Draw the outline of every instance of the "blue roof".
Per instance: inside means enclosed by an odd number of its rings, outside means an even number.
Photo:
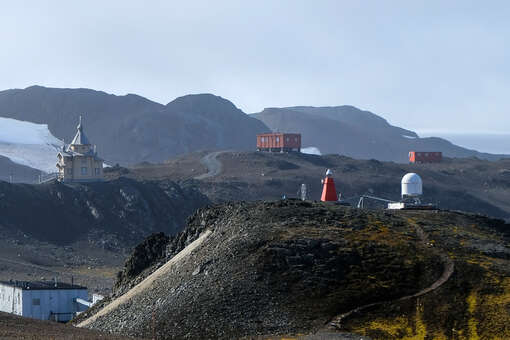
[[[82,123],[82,119],[80,115],[80,120],[78,126],[77,125],[77,130],[78,130],[74,138],[71,143],[71,144],[80,145],[91,145],[91,144],[88,139],[84,133]]]

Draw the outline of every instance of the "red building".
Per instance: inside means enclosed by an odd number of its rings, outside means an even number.
[[[286,152],[295,151],[300,152],[301,148],[301,135],[294,133],[278,133],[273,133],[257,134],[257,151],[282,152]]]
[[[409,162],[412,163],[438,163],[442,161],[442,152],[420,152],[413,151],[409,152]]]

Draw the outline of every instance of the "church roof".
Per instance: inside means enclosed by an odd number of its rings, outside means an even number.
[[[81,115],[80,117],[79,123],[77,127],[77,132],[74,138],[71,143],[71,144],[78,145],[91,145],[83,130],[82,121]]]

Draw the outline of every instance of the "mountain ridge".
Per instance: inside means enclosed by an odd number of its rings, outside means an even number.
[[[300,106],[281,108],[267,108],[256,114],[247,114],[223,97],[208,93],[191,94],[178,97],[164,105],[132,93],[121,96],[86,88],[51,88],[35,85],[26,88],[0,91],[0,116],[37,123],[47,124],[52,135],[69,142],[74,135],[79,116],[83,116],[85,130],[101,156],[110,164],[130,165],[142,162],[162,162],[179,155],[202,150],[229,150],[246,151],[255,149],[255,135],[273,130],[302,133],[304,146],[316,146],[323,154],[336,153],[359,159],[376,159],[386,161],[407,162],[408,151],[441,151],[448,157],[476,157],[495,160],[505,156],[482,153],[457,146],[441,138],[420,138],[415,132],[393,125],[377,114],[348,105],[324,107]]]
[[[83,116],[84,127],[92,142],[98,146],[98,153],[110,163],[131,164],[145,161],[161,162],[177,155],[206,148],[215,149],[236,147],[245,150],[251,148],[253,140],[245,137],[268,131],[267,127],[261,122],[247,115],[226,99],[209,94],[190,95],[179,97],[165,105],[150,100],[134,94],[119,96],[89,89],[66,89],[32,86],[25,89],[15,89],[0,91],[0,116],[33,122],[47,124],[53,135],[68,142],[74,135],[79,116]],[[217,124],[216,118],[227,117],[222,124]],[[189,107],[201,109],[197,112],[193,108],[190,112]]]
[[[416,132],[390,124],[386,119],[369,111],[362,110],[349,105],[320,107],[304,106],[267,108],[260,112],[251,114],[263,122],[274,131],[298,131],[302,133],[303,147],[312,146],[319,148],[323,154],[336,153],[359,159],[375,159],[385,161],[408,162],[408,151],[441,151],[446,157],[476,157],[491,160],[497,160],[509,155],[498,155],[480,152],[458,146],[444,139],[436,137],[420,138]]]

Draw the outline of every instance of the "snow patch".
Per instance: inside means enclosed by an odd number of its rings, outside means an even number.
[[[301,151],[302,153],[316,155],[321,155],[321,154],[320,150],[316,147],[312,147],[314,146],[310,147],[302,148]]]
[[[409,139],[416,139],[418,138],[414,136],[402,135],[402,137]]]
[[[0,155],[8,158],[12,161],[16,163],[38,169],[48,173],[56,171],[57,154],[64,143],[52,135],[46,124],[39,124],[8,118],[0,117]]]

